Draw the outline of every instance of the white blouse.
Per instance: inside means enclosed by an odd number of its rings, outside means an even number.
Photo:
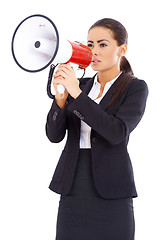
[[[102,99],[107,92],[111,86],[116,80],[120,75],[122,72],[118,75],[118,76],[109,82],[106,83],[104,88],[102,96],[99,98],[97,98],[100,92],[101,85],[98,81],[98,79],[97,74],[94,80],[93,86],[92,87],[88,95],[88,96],[98,104],[99,104]],[[91,148],[90,136],[91,134],[91,127],[88,125],[83,121],[81,121],[81,125],[80,140],[80,148]]]

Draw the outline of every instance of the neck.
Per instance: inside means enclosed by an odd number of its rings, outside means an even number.
[[[116,70],[111,69],[110,70],[102,71],[103,72],[98,72],[98,81],[100,82],[101,86],[103,86],[108,82],[109,82],[118,76],[120,73],[121,72],[120,69],[114,69]]]

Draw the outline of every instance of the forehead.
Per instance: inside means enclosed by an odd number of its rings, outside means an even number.
[[[106,39],[110,41],[114,41],[113,34],[111,30],[103,27],[95,27],[91,29],[88,33],[87,41],[88,40],[89,42],[89,40],[93,41],[97,41],[102,39]]]

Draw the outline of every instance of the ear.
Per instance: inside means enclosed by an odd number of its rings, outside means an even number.
[[[119,55],[122,56],[124,56],[126,54],[127,50],[127,45],[126,44],[122,44],[120,47],[119,51]]]

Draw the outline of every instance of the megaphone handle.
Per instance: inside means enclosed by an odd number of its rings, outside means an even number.
[[[52,77],[55,69],[57,65],[56,66],[52,64],[50,67],[50,69],[48,79],[47,88],[47,92],[48,96],[52,99],[54,99],[54,96],[51,92],[51,87]]]
[[[57,89],[60,94],[64,94],[65,88],[62,84],[58,84],[57,87]]]
[[[50,67],[50,69],[48,79],[47,88],[47,92],[48,96],[52,99],[54,99],[54,95],[51,93],[51,89],[52,77],[55,69],[58,64],[55,66],[53,63]],[[65,89],[63,85],[62,84],[58,84],[57,87],[58,91],[60,94],[64,94]]]

